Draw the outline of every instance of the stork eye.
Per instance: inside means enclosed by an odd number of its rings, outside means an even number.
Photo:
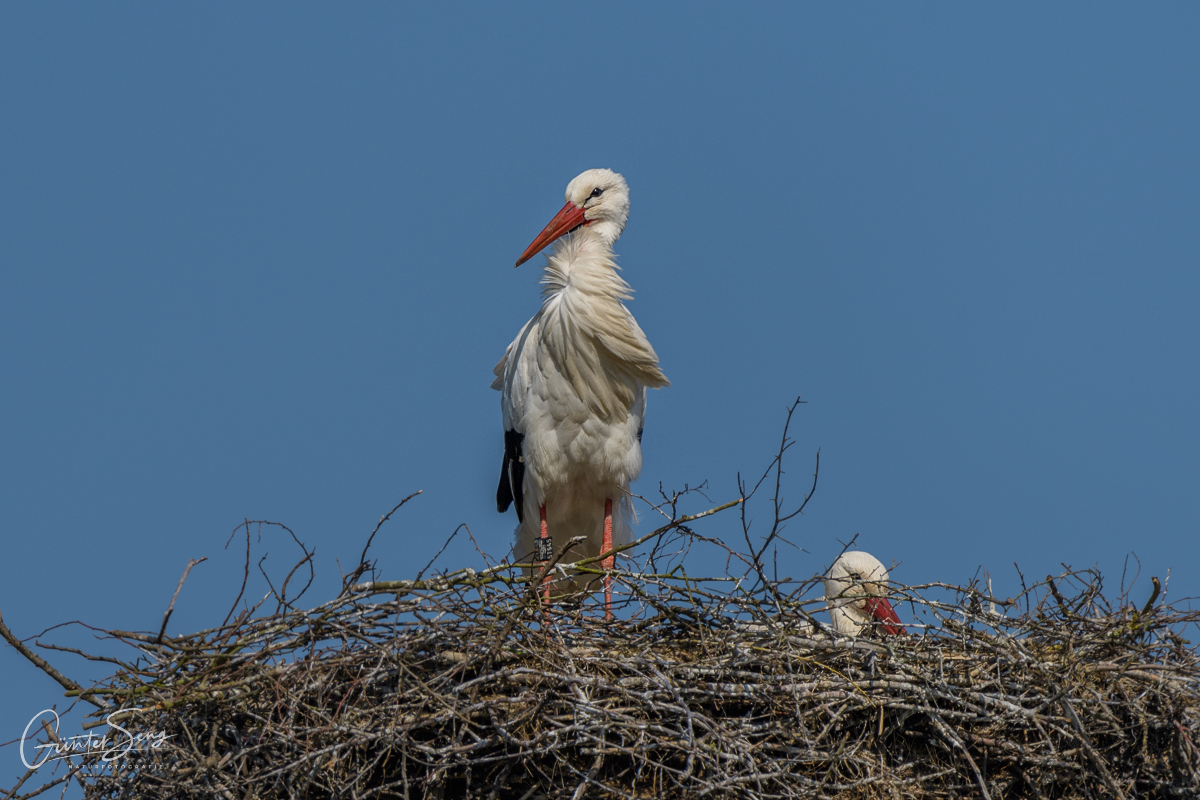
[[[590,197],[593,198],[599,197],[603,193],[604,189],[599,187],[597,187],[591,192]]]

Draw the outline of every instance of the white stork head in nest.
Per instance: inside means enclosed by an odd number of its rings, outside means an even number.
[[[887,598],[889,575],[883,564],[870,554],[862,551],[846,551],[834,562],[824,582],[825,598],[828,603],[833,627],[836,633],[847,636],[857,635],[872,627],[876,627],[886,635],[895,635],[907,633]]]

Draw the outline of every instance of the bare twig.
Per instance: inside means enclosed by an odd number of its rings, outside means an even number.
[[[193,567],[207,560],[207,556],[197,559],[190,559],[179,581],[166,611],[156,640],[156,644],[161,644],[170,617],[173,612],[173,608],[184,583],[188,575]]]
[[[51,665],[31,650],[15,637],[3,621],[2,615],[0,615],[0,637],[4,638],[7,643],[16,649],[19,653],[62,686],[69,691],[81,692],[82,688],[77,684],[66,677]],[[84,698],[99,708],[104,706],[89,698]]]
[[[368,538],[360,556],[359,563],[355,570],[343,580],[342,594],[347,593],[350,589],[367,570],[372,568],[367,561],[367,554],[376,535],[385,522],[389,520],[393,514],[406,504],[410,500],[422,493],[423,490],[417,490],[400,501],[388,512],[382,516]]]

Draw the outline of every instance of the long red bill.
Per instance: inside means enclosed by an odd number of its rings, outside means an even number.
[[[557,214],[523,253],[514,266],[518,267],[531,258],[555,240],[585,223],[585,209],[568,202]]]
[[[880,597],[869,597],[864,600],[866,608],[878,623],[881,630],[888,635],[897,635],[906,634],[906,630],[902,625],[898,616],[886,598]]]

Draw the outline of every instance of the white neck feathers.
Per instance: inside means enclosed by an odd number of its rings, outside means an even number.
[[[659,368],[657,356],[631,314],[621,301],[631,299],[634,291],[621,277],[611,250],[603,238],[586,227],[558,240],[548,259],[542,280],[541,334],[545,346],[559,372],[570,381],[576,392],[598,416],[606,419],[623,418],[638,400],[644,387],[662,387],[670,384]]]

